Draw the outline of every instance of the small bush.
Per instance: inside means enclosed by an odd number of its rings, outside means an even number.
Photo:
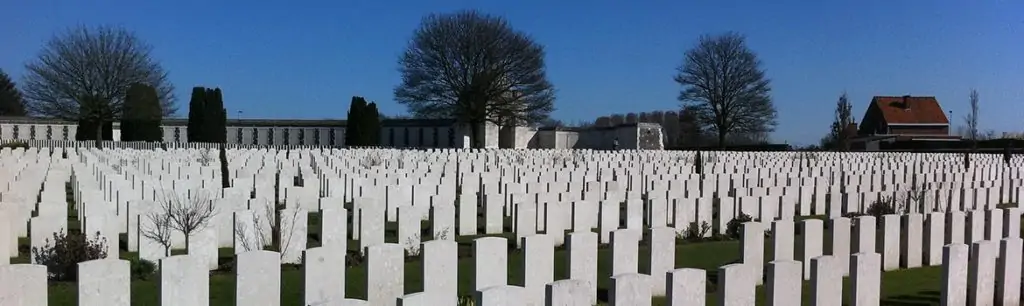
[[[13,150],[18,148],[22,148],[26,149],[30,148],[27,142],[19,141],[12,141],[6,143],[0,144],[0,149],[6,148],[10,148]]]
[[[896,212],[894,206],[895,202],[894,198],[890,197],[885,197],[872,203],[867,209],[867,215],[873,216],[880,221],[881,217],[888,214],[895,214]]]
[[[106,257],[106,239],[96,239],[90,240],[82,233],[66,233],[63,230],[53,234],[53,239],[47,239],[44,247],[32,249],[33,256],[37,264],[46,266],[49,274],[48,278],[52,281],[77,281],[78,263]]]
[[[850,212],[843,214],[842,217],[852,219],[862,216],[865,216],[866,214],[858,212]]]
[[[748,222],[755,221],[752,217],[746,214],[742,213],[732,220],[727,223],[727,227],[726,234],[728,238],[733,239],[740,239],[742,236],[742,224]]]
[[[705,240],[705,235],[711,230],[711,226],[706,221],[699,224],[698,226],[698,222],[691,222],[684,231],[681,235],[683,240],[692,242]]]
[[[147,280],[151,277],[155,275],[157,268],[156,264],[151,261],[143,259],[130,259],[130,263],[131,277],[132,280]]]
[[[358,251],[353,251],[349,250],[346,254],[346,265],[351,267],[352,266],[356,266],[360,265],[364,263],[365,259],[364,255],[362,254]]]

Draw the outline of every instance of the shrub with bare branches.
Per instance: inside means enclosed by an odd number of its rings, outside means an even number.
[[[164,252],[163,256],[170,256],[172,245],[172,236],[173,230],[171,226],[171,221],[170,214],[160,211],[151,211],[144,216],[150,221],[150,222],[140,226],[139,234],[143,237],[151,240],[159,244],[164,248]]]
[[[214,212],[212,208],[212,200],[207,192],[200,190],[182,195],[172,191],[164,190],[158,196],[156,209],[151,220],[159,220],[167,223],[166,226],[175,231],[182,233],[185,239],[185,245],[187,251],[190,242],[190,238],[195,234],[207,228],[214,216]]]

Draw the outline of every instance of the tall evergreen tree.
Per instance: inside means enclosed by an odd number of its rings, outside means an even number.
[[[202,87],[194,87],[192,93],[189,105],[189,109],[187,129],[187,134],[188,142],[201,142],[205,139],[202,135],[205,125],[205,115],[206,109],[205,105],[206,89]]]
[[[201,142],[226,143],[226,111],[223,106],[223,99],[221,90],[219,88],[209,89],[202,87],[194,87],[189,109],[188,138],[188,142]]]
[[[367,137],[365,127],[368,119],[365,115],[368,106],[364,98],[357,96],[353,96],[350,104],[350,108],[348,112],[345,136],[345,146],[363,146],[367,145],[366,141]]]
[[[369,103],[366,109],[365,114],[366,119],[363,128],[366,134],[365,145],[370,146],[377,146],[380,144],[381,126],[381,116],[375,103]]]
[[[224,108],[222,92],[219,88],[207,89],[206,104],[206,111],[204,115],[206,119],[205,126],[206,130],[204,132],[206,142],[222,143],[226,143],[226,111]]]
[[[151,86],[138,83],[134,83],[128,90],[126,95],[121,118],[121,141],[162,141],[162,132],[160,127],[163,114],[156,89]]]
[[[0,70],[0,116],[26,116],[24,101],[20,92],[10,78],[4,71]]]

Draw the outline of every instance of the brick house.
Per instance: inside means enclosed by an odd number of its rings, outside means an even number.
[[[870,103],[858,128],[858,136],[894,136],[904,140],[935,138],[958,138],[950,135],[950,126],[948,118],[935,97],[891,96],[875,96]]]
[[[879,142],[909,141],[957,141],[962,138],[950,134],[950,123],[948,118],[935,97],[913,96],[875,96],[869,105],[857,129],[857,138],[854,142],[864,142],[867,150],[876,149]]]

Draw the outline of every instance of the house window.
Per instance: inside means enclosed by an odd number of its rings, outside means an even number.
[[[283,136],[284,140],[283,145],[287,146],[288,145],[290,144],[290,138],[289,140],[290,135],[290,131],[289,128],[284,128],[283,131]]]
[[[411,146],[410,139],[410,130],[407,126],[405,129],[404,127],[403,140],[403,146]]]
[[[329,145],[333,147],[334,145],[335,147],[335,142],[336,130],[333,128],[332,127],[329,131]]]
[[[19,125],[14,125],[13,128],[13,139],[19,139]]]
[[[174,130],[174,142],[180,142],[180,129],[179,127],[175,127]]]
[[[319,146],[320,144],[320,129],[314,129],[313,131],[314,145]]]
[[[275,128],[269,128],[267,131],[267,144],[270,145],[276,145],[274,138],[274,134]]]
[[[251,135],[252,143],[250,144],[256,145],[259,143],[258,140],[258,129],[254,127],[253,126]]]
[[[68,140],[69,138],[69,129],[66,125],[62,127],[62,134],[63,140]]]
[[[424,136],[424,128],[418,128],[418,143],[417,145],[421,147],[424,147],[426,142],[425,143]]]
[[[304,128],[300,128],[299,130],[298,128],[298,145],[305,145],[305,130]]]
[[[46,139],[48,140],[52,140],[52,126],[47,125],[46,130]]]
[[[241,144],[243,141],[243,135],[242,130],[241,128],[237,128],[236,131],[236,143]]]
[[[30,139],[34,140],[36,137],[36,130],[34,125],[31,125],[30,128],[30,134],[29,139]]]
[[[395,141],[394,128],[389,128],[389,146],[393,146],[395,145]]]

